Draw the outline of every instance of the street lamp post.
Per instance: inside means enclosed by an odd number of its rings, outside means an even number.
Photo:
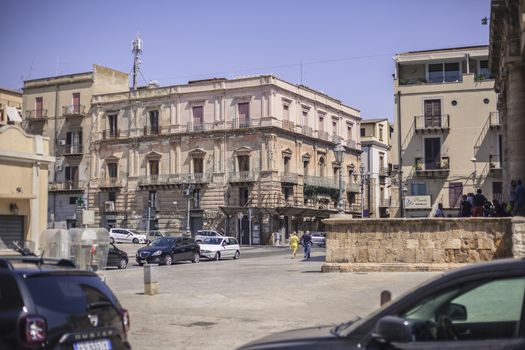
[[[338,214],[342,214],[344,213],[343,204],[343,193],[342,180],[343,162],[343,158],[345,150],[344,146],[340,143],[336,146],[335,150],[336,160],[338,162],[339,168],[339,186],[338,207]]]
[[[187,198],[187,215],[186,230],[186,234],[189,235],[190,233],[190,223],[191,203],[191,197],[195,187],[193,184],[184,181],[183,186],[184,194]]]
[[[365,205],[364,186],[369,180],[369,173],[365,173],[364,165],[362,164],[361,163],[360,170],[360,177],[361,181],[360,185],[361,189],[360,193],[361,195],[361,218],[364,218]],[[370,188],[368,188],[368,192],[370,192]],[[367,206],[371,205],[368,202]]]

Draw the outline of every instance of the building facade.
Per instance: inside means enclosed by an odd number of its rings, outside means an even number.
[[[368,216],[374,218],[382,218],[390,216],[390,210],[391,196],[390,192],[391,184],[390,178],[391,168],[391,163],[389,156],[392,129],[388,119],[369,119],[361,121],[361,127],[360,131],[361,141],[361,147],[363,152],[361,162],[362,176],[361,180],[363,185],[363,211],[367,211]]]
[[[502,181],[502,134],[500,115],[496,110],[497,97],[493,89],[494,81],[488,66],[488,46],[457,48],[411,52],[395,55],[395,70],[394,91],[396,99],[396,112],[394,145],[397,157],[401,156],[400,169],[402,173],[403,194],[405,206],[403,215],[409,217],[432,216],[439,202],[443,204],[447,215],[457,216],[462,195],[481,189],[488,199],[502,199],[503,190]]]
[[[22,110],[22,93],[20,92],[2,88],[0,88],[0,126],[6,124],[10,122],[14,123],[19,122],[18,117]],[[17,112],[17,116],[14,116],[15,121],[10,119],[14,119],[13,118],[13,114],[8,112],[8,108],[14,108]]]
[[[73,74],[25,81],[23,91],[23,126],[27,133],[49,137],[50,154],[56,157],[56,162],[50,170],[49,181],[49,218],[50,227],[57,228],[66,228],[73,227],[76,222],[76,208],[85,198],[86,188],[89,178],[89,148],[92,130],[91,111],[91,98],[95,94],[124,91],[129,89],[128,75],[99,65],[94,65],[91,72]]]
[[[490,38],[490,69],[495,78],[495,90],[498,95],[497,107],[502,123],[503,147],[503,172],[504,198],[508,201],[508,188],[511,180],[520,180],[525,181],[525,133],[525,0],[519,0],[506,1],[500,0],[492,0],[491,5]],[[525,210],[519,214],[525,216]]]
[[[55,159],[49,156],[49,139],[44,137],[26,134],[20,127],[11,125],[0,126],[0,249],[13,249],[13,241],[18,241],[21,245],[25,239],[35,243],[33,249],[38,246],[40,234],[46,229],[47,221],[47,201],[48,171]]]
[[[359,187],[356,173],[360,163],[359,126],[359,112],[335,99],[304,86],[293,85],[271,75],[234,79],[210,79],[177,86],[144,88],[124,93],[95,95],[92,103],[93,139],[90,158],[89,208],[95,210],[97,223],[103,227],[116,226],[140,229],[159,229],[193,233],[202,228],[220,229],[239,238],[243,244],[267,244],[271,232],[280,231],[287,237],[292,230],[321,229],[321,219],[337,211],[340,171],[342,180],[344,211],[359,215]],[[335,147],[343,144],[344,154],[342,164],[336,160]]]

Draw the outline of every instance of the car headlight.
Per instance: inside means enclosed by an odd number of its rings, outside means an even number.
[[[158,256],[162,254],[162,251],[160,250],[155,251],[152,255],[151,253],[151,256]]]

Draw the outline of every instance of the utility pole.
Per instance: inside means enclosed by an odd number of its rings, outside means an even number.
[[[134,56],[133,73],[133,90],[137,90],[137,73],[139,69],[139,64],[140,66],[141,62],[138,55],[142,54],[143,43],[142,38],[141,40],[137,34],[137,38],[132,42],[132,51]]]
[[[403,185],[403,177],[402,173],[403,173],[402,167],[403,165],[401,136],[401,91],[397,91],[397,116],[398,122],[397,124],[398,128],[397,133],[398,131],[398,155],[399,165],[398,163],[399,169],[398,175],[399,195],[399,210],[401,218],[405,217],[404,212],[404,208]]]

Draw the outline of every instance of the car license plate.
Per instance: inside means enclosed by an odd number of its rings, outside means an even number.
[[[74,349],[75,350],[110,350],[112,349],[112,345],[110,340],[104,339],[102,340],[88,341],[84,342],[74,343],[73,347]]]

